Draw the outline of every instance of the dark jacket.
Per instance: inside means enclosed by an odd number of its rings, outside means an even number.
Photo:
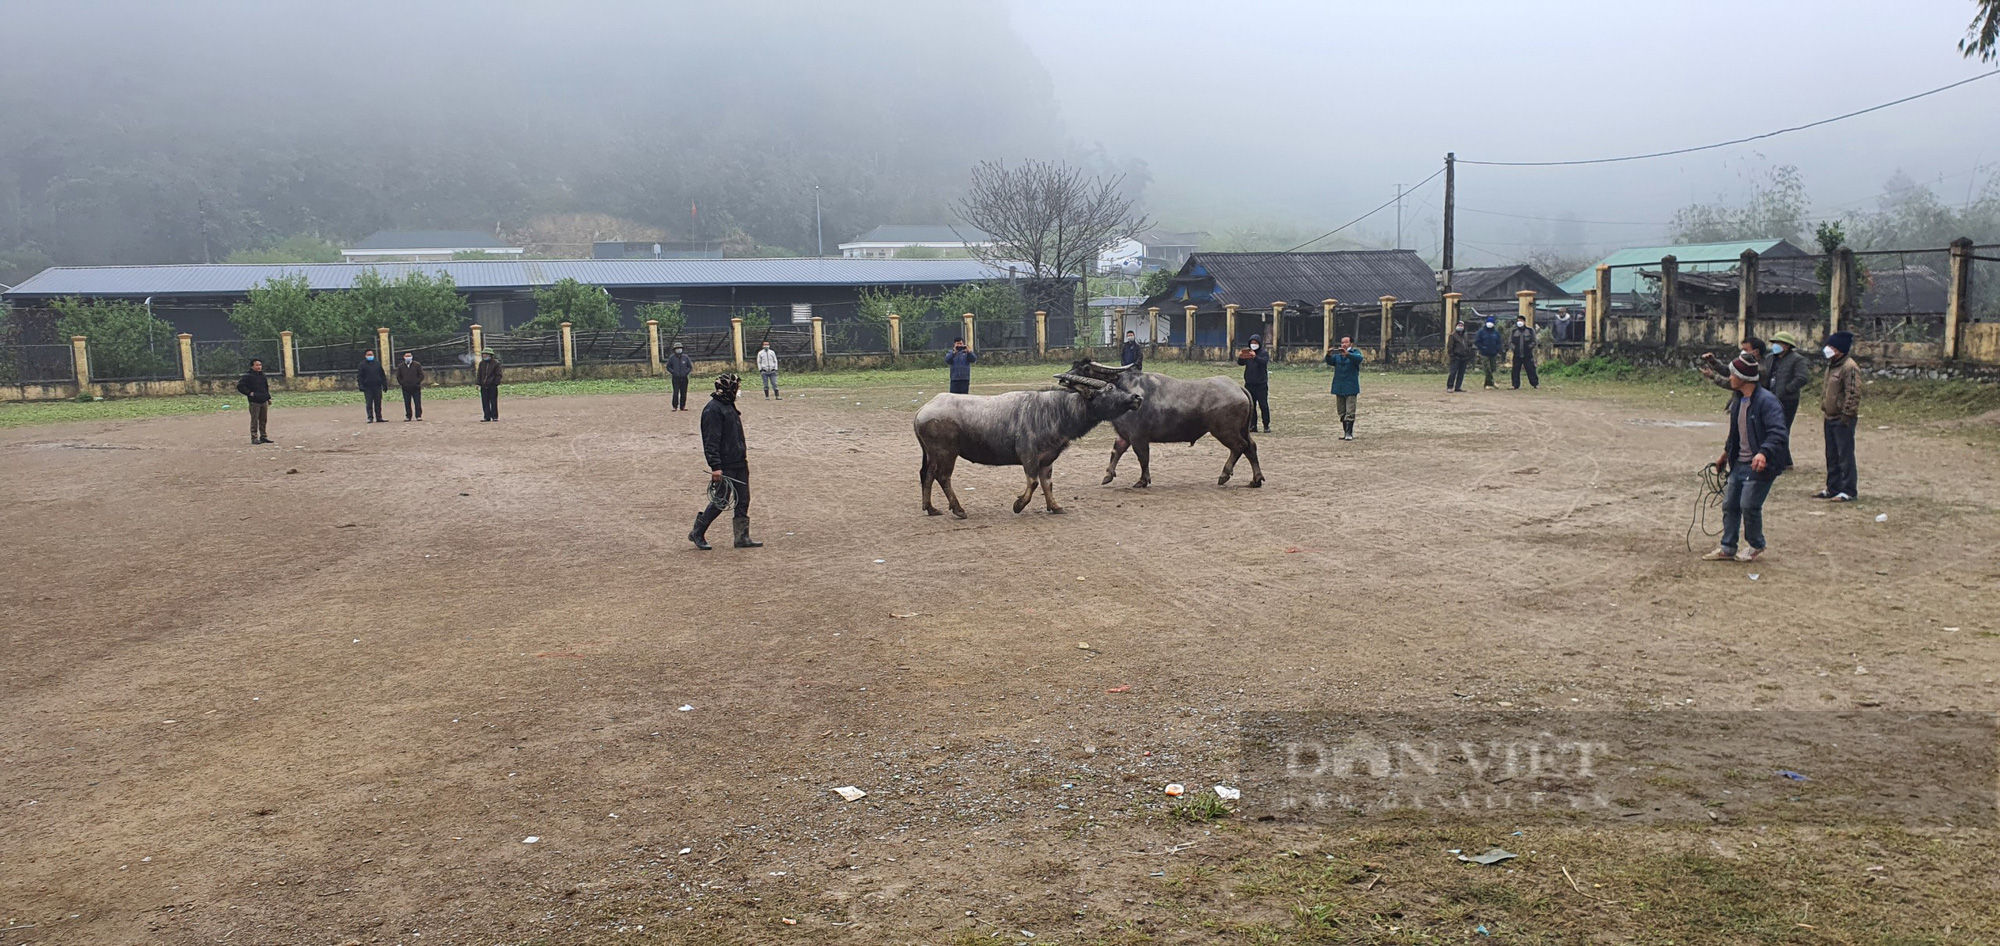
[[[477,363],[476,376],[476,382],[478,387],[498,387],[502,382],[502,370],[500,362],[496,359],[489,360],[483,359]]]
[[[1781,354],[1769,355],[1764,364],[1759,385],[1769,390],[1783,403],[1797,404],[1803,389],[1809,381],[1809,368],[1804,357],[1795,350],[1788,350]]]
[[[264,403],[270,400],[268,378],[263,372],[254,370],[245,373],[236,385],[236,390],[251,403]]]
[[[693,366],[691,358],[684,351],[672,354],[667,360],[665,364],[666,369],[671,376],[677,378],[686,378],[691,374]]]
[[[1756,389],[1751,397],[1749,416],[1751,440],[1758,446],[1753,453],[1764,453],[1767,467],[1757,478],[1765,480],[1773,479],[1793,465],[1789,447],[1789,431],[1785,423],[1782,405],[1771,392],[1760,387]],[[1739,394],[1730,398],[1727,410],[1729,422],[1724,454],[1730,467],[1735,467],[1738,448],[1738,409],[1741,398]]]
[[[1470,361],[1474,351],[1472,341],[1466,337],[1462,331],[1455,331],[1448,337],[1447,346],[1448,359]]]
[[[1266,386],[1268,382],[1269,350],[1260,346],[1251,357],[1237,357],[1237,364],[1244,367],[1243,382],[1244,386]]]
[[[1525,360],[1532,360],[1536,353],[1536,329],[1531,326],[1522,325],[1515,328],[1511,331],[1509,340],[1513,358]]]
[[[421,363],[413,360],[407,363],[398,362],[395,369],[394,376],[397,383],[401,388],[408,389],[420,388],[425,380],[425,375]]]
[[[1359,371],[1364,358],[1359,349],[1354,349],[1344,354],[1337,349],[1326,354],[1325,363],[1335,368],[1330,392],[1335,395],[1354,396],[1360,394]]]
[[[387,386],[387,376],[379,360],[375,361],[364,360],[358,367],[357,375],[359,387],[365,391],[377,391],[384,390]]]
[[[747,467],[747,452],[740,414],[734,402],[720,397],[712,396],[702,413],[700,425],[704,457],[710,471]]]
[[[969,349],[964,351],[952,350],[945,355],[945,361],[949,368],[948,378],[953,381],[970,380],[970,368],[977,358],[977,353]]]
[[[1502,339],[1497,329],[1492,327],[1482,327],[1476,335],[1474,341],[1475,347],[1479,354],[1487,356],[1496,356],[1500,354],[1502,349]]]
[[[1143,350],[1139,342],[1127,340],[1123,345],[1121,352],[1121,365],[1143,366]]]

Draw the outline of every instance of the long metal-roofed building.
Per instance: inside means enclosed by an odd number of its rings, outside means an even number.
[[[1197,306],[1196,346],[1238,345],[1259,328],[1257,318],[1238,318],[1237,338],[1225,339],[1224,307],[1233,303],[1247,312],[1268,312],[1273,302],[1285,302],[1293,313],[1317,313],[1323,300],[1336,299],[1344,305],[1374,306],[1381,296],[1394,296],[1403,304],[1436,303],[1440,296],[1434,271],[1412,250],[1351,250],[1339,251],[1271,253],[1195,252],[1178,270],[1168,291],[1146,298],[1142,307],[1160,307],[1163,323],[1171,323],[1172,343],[1184,343],[1186,305]]]
[[[371,269],[392,280],[412,271],[449,276],[469,303],[468,321],[502,333],[536,317],[535,290],[568,278],[604,289],[617,304],[628,328],[640,327],[636,307],[649,302],[681,302],[690,331],[726,331],[731,316],[751,307],[764,307],[774,324],[806,322],[815,314],[831,323],[854,320],[864,289],[935,295],[959,284],[1016,279],[1010,271],[974,260],[903,260],[818,258],[761,258],[757,259],[489,260],[315,264],[202,264],[50,268],[3,294],[17,308],[38,308],[63,297],[141,301],[178,330],[208,339],[237,337],[227,318],[228,310],[270,279],[303,275],[313,291],[336,292],[351,288],[357,275]],[[1051,332],[1068,329],[1067,307],[1050,306]]]

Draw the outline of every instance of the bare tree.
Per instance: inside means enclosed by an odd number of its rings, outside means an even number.
[[[1001,162],[984,161],[973,169],[971,187],[956,205],[962,221],[991,235],[991,244],[972,246],[973,255],[988,263],[1026,267],[1025,277],[1038,283],[1085,275],[1103,251],[1146,228],[1147,218],[1134,212],[1133,200],[1121,195],[1122,174],[1107,179],[1085,174],[1082,170],[1059,162],[1028,160],[1012,168]]]

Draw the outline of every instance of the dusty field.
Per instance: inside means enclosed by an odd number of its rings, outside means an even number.
[[[1279,709],[1824,709],[1993,711],[2000,660],[2000,482],[1994,446],[1937,429],[1862,431],[1862,504],[1833,509],[1806,499],[1819,473],[1817,424],[1794,442],[1804,467],[1781,479],[1768,509],[1772,552],[1753,568],[1699,562],[1684,548],[1694,467],[1714,455],[1721,431],[1657,422],[1717,419],[1718,400],[1671,413],[1577,392],[1439,394],[1435,378],[1368,376],[1357,442],[1341,443],[1322,375],[1281,373],[1275,434],[1260,437],[1269,486],[1215,488],[1219,448],[1157,446],[1152,490],[1097,485],[1111,437],[1104,428],[1077,445],[1055,471],[1068,516],[1008,512],[1018,473],[960,466],[968,522],[920,515],[910,418],[919,383],[864,381],[775,405],[745,396],[761,550],[695,553],[683,538],[703,480],[694,413],[667,414],[664,394],[509,400],[501,425],[479,425],[473,402],[438,402],[425,423],[363,426],[360,407],[273,408],[276,448],[244,444],[241,412],[1,431],[0,943],[1029,942],[1468,942],[1582,942],[1990,942],[2000,938],[1991,830],[1774,827],[1746,819],[1696,827],[1555,827],[1514,838],[1509,823],[1362,825],[1171,816],[1162,784],[1235,784],[1238,714]],[[1503,868],[1461,866],[1446,851],[1499,843],[1524,855]]]

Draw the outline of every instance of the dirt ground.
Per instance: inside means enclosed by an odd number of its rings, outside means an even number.
[[[1112,436],[1104,427],[1073,447],[1054,474],[1068,516],[1009,512],[1019,471],[959,467],[966,522],[920,514],[911,412],[932,389],[909,379],[802,388],[781,404],[745,396],[757,533],[767,548],[695,553],[684,537],[704,480],[694,413],[668,414],[664,394],[507,400],[499,425],[478,424],[473,402],[438,402],[426,422],[363,426],[360,406],[272,409],[276,446],[247,445],[242,412],[0,431],[0,565],[5,651],[0,721],[0,943],[1152,942],[1491,941],[1629,942],[1918,942],[1994,942],[1991,830],[1588,827],[1509,839],[1512,827],[1367,826],[1175,816],[1161,785],[1237,784],[1238,720],[1258,711],[1753,709],[1992,712],[2000,652],[2000,453],[1943,428],[1862,430],[1860,504],[1834,508],[1807,499],[1821,470],[1817,424],[1804,425],[1767,510],[1771,552],[1753,567],[1699,562],[1685,547],[1695,468],[1718,452],[1719,396],[1668,414],[1597,389],[1443,394],[1435,377],[1368,375],[1356,442],[1341,442],[1322,373],[1280,372],[1275,433],[1260,438],[1268,486],[1216,488],[1219,447],[1156,446],[1153,488],[1098,485]],[[1445,851],[1506,841],[1536,849],[1511,868],[1467,867]],[[1287,868],[1285,858],[1349,872],[1333,880]]]

